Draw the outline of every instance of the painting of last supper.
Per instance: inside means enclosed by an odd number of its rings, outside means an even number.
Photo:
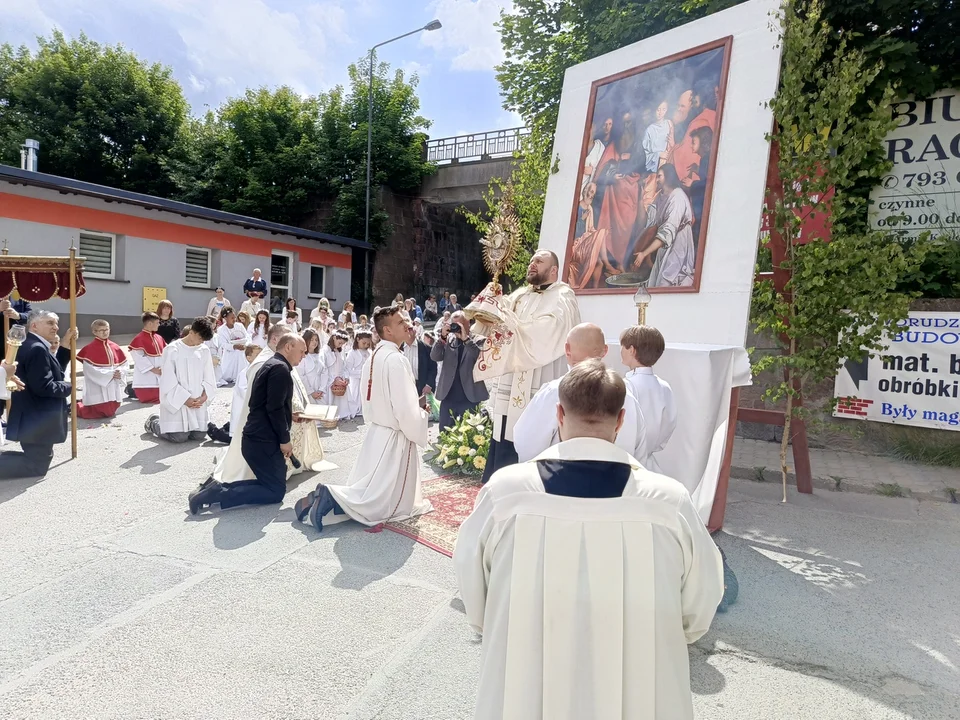
[[[592,88],[567,248],[564,278],[578,293],[617,293],[617,286],[645,284],[653,292],[696,292],[699,288],[731,38],[726,38],[595,82]]]

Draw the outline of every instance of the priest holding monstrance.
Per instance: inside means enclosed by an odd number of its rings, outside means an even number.
[[[465,310],[466,315],[476,321],[473,332],[488,336],[474,370],[474,379],[478,381],[492,380],[490,398],[493,432],[483,477],[485,483],[496,470],[519,461],[513,445],[513,429],[522,412],[540,386],[563,375],[567,370],[564,348],[567,333],[581,321],[577,298],[569,285],[558,280],[559,258],[552,252],[544,250],[534,254],[528,266],[525,285],[505,297],[496,281],[510,262],[519,238],[519,229],[508,188],[505,192],[484,243],[485,263],[495,278]]]

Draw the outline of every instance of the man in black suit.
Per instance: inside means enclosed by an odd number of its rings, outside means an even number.
[[[67,399],[71,394],[71,384],[64,381],[64,373],[72,355],[66,346],[61,346],[54,357],[51,347],[58,342],[59,319],[56,314],[42,309],[31,313],[27,321],[28,333],[17,354],[17,374],[25,385],[24,389],[13,394],[7,430],[7,439],[21,443],[22,452],[12,451],[0,453],[0,478],[43,477],[49,469],[53,456],[53,445],[65,442],[67,435]]]
[[[248,504],[270,504],[282,502],[286,488],[286,458],[291,456],[293,452],[290,436],[292,422],[293,368],[299,364],[306,353],[305,343],[299,335],[287,334],[278,341],[275,354],[258,370],[251,387],[247,420],[242,432],[241,449],[243,457],[257,479],[223,483],[210,479],[189,495],[189,511],[195,515],[205,506],[220,502],[221,510]]]
[[[473,378],[473,370],[479,356],[482,340],[478,342],[471,337],[469,329],[469,322],[463,312],[455,312],[448,323],[441,325],[438,339],[431,352],[431,359],[442,364],[435,395],[440,402],[440,431],[444,430],[457,422],[463,413],[488,399],[488,392],[484,382],[475,382]]]

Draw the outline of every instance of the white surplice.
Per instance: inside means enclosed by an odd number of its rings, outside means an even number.
[[[247,367],[244,380],[246,387],[239,409],[239,415],[234,419],[233,407],[231,411],[231,442],[225,453],[219,458],[212,475],[215,480],[222,482],[230,482],[251,479],[255,479],[255,475],[242,456],[241,447],[242,430],[246,422],[249,411],[250,392],[256,374],[267,360],[275,354],[268,347],[263,349]]]
[[[420,459],[417,447],[426,447],[428,414],[420,407],[409,363],[395,344],[386,340],[381,340],[372,359],[364,364],[360,382],[364,418],[369,428],[362,445],[361,452],[345,485],[325,485],[346,515],[334,515],[333,510],[322,518],[324,526],[351,518],[370,527],[390,520],[401,520],[432,511],[432,505],[423,498],[420,480]]]
[[[724,591],[721,556],[698,515],[685,488],[675,480],[644,470],[630,457],[603,439],[577,438],[549,448],[537,459],[610,462],[631,465],[632,471],[621,498],[587,499],[546,494],[536,462],[521,463],[499,470],[480,491],[474,511],[461,526],[453,560],[468,623],[483,636],[476,720],[584,720],[620,720],[627,718],[689,720],[693,718],[687,646],[707,632]]]
[[[159,416],[161,433],[207,431],[208,416],[207,409],[216,391],[215,375],[209,348],[203,343],[192,347],[179,340],[166,347],[163,354],[162,374],[160,378],[160,405]],[[207,401],[199,409],[188,408],[184,404],[188,399],[200,397],[206,391]]]
[[[239,323],[235,322],[233,328],[229,328],[225,323],[217,329],[217,337],[219,345],[219,352],[221,380],[225,383],[236,382],[239,375],[246,367],[245,348],[236,349],[232,346],[239,344],[247,345],[248,336],[245,328]]]
[[[210,351],[211,362],[213,366],[215,381],[218,388],[226,384],[222,379],[221,368],[219,337],[215,331],[213,337],[209,340],[202,342]]]
[[[238,433],[242,431],[241,419],[242,411],[247,399],[247,369],[249,364],[244,356],[242,366],[239,371],[234,387],[232,395],[230,419],[230,434]]]
[[[125,391],[127,372],[127,357],[121,355],[115,363],[99,365],[84,359],[83,364],[83,373],[84,379],[82,401],[85,406],[91,406],[111,402],[122,402],[126,395]],[[113,377],[118,369],[120,373],[120,379]]]
[[[628,387],[632,392],[642,410],[646,426],[646,445],[647,458],[637,456],[644,466],[655,471],[659,470],[654,454],[664,448],[675,430],[677,422],[677,411],[672,390],[669,384],[655,375],[653,369],[648,367],[641,367],[628,372],[625,377]]]
[[[568,332],[580,322],[579,306],[573,290],[565,283],[557,281],[541,292],[529,285],[516,290],[499,303],[504,321],[502,325],[491,328],[479,322],[476,329],[488,335],[474,370],[474,380],[482,381],[496,378],[489,391],[493,412],[493,439],[513,441],[513,429],[528,402],[542,385],[563,375],[567,370],[564,348]]]
[[[557,405],[559,401],[559,386],[562,378],[558,378],[540,387],[521,415],[514,429],[514,443],[519,462],[525,462],[536,457],[551,446],[560,442],[557,414]],[[628,391],[624,404],[624,420],[616,439],[616,446],[623,450],[642,463],[646,455],[646,437],[644,417],[633,394]]]
[[[361,385],[361,377],[364,364],[368,361],[371,351],[369,350],[352,349],[347,354],[345,361],[345,370],[350,382],[347,389],[347,419],[351,419],[362,413],[362,406],[360,389]]]

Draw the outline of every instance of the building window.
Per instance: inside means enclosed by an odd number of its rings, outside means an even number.
[[[325,272],[326,268],[324,266],[310,265],[310,286],[309,293],[310,297],[322,297],[325,292]]]
[[[115,279],[116,271],[116,236],[112,234],[97,233],[82,231],[79,236],[79,255],[85,258],[84,269],[83,273],[85,277],[105,279]]]
[[[271,265],[269,295],[269,311],[273,314],[280,314],[284,311],[286,299],[293,296],[292,272],[293,262],[293,254],[283,251],[273,251],[271,259]]]
[[[196,287],[209,288],[211,284],[210,274],[211,266],[211,250],[203,248],[186,247],[186,254],[185,277],[185,285]]]

